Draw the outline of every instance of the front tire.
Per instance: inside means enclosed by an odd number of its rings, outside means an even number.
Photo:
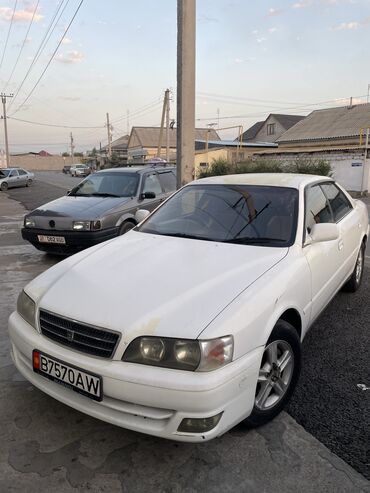
[[[243,421],[249,427],[254,427],[262,425],[271,420],[281,412],[291,398],[299,378],[301,366],[301,343],[297,332],[291,324],[280,319],[276,324],[274,329],[266,345],[262,358],[257,382],[254,406],[251,415]]]
[[[120,226],[118,233],[118,236],[120,236],[126,233],[131,230],[131,229],[135,227],[135,225],[133,222],[127,221]]]
[[[345,291],[354,293],[358,290],[361,284],[364,268],[364,264],[365,252],[366,244],[363,242],[360,248],[354,269],[350,278],[344,286],[343,289]]]

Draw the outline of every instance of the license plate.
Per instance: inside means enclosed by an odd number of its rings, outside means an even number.
[[[42,235],[38,235],[38,241],[41,243],[62,244],[66,244],[65,238],[61,236],[56,236]]]
[[[33,350],[33,371],[76,392],[98,401],[102,401],[102,377],[93,374],[49,356],[37,350]]]

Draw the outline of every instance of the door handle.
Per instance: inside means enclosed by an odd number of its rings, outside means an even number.
[[[339,240],[338,245],[338,250],[342,250],[344,246],[343,241],[341,240]]]

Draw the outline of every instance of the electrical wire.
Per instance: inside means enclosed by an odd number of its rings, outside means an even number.
[[[58,50],[62,42],[79,11],[84,1],[85,0],[80,0],[80,2],[72,18],[59,41],[47,64],[45,68],[27,96],[23,102],[21,103],[13,114],[13,115],[19,111],[22,106],[26,103],[33,93],[47,70]]]
[[[9,106],[8,110],[10,110],[29,75],[32,69],[38,60],[46,46],[49,40],[51,35],[55,29],[69,2],[68,0],[64,6],[60,15],[59,12],[65,1],[66,0],[62,0],[58,5],[56,10],[41,41],[37,50],[26,73],[13,98]],[[59,16],[57,20],[54,25],[54,22],[59,13]]]
[[[6,50],[7,48],[8,42],[10,35],[11,30],[13,23],[15,13],[18,1],[19,0],[15,0],[15,2],[12,15],[11,20],[8,31],[5,43],[4,48],[1,59],[0,64],[0,69],[1,69],[5,55]]]
[[[29,33],[34,20],[35,15],[37,11],[39,3],[40,0],[37,0],[37,3],[33,12],[32,17],[30,22],[26,33],[22,44],[17,58],[10,75],[6,83],[4,89],[4,93],[11,79],[18,64],[19,60],[24,48],[26,42],[28,38]]]
[[[161,104],[161,98],[157,98],[157,99],[143,106],[138,108],[132,112],[129,113],[129,115],[121,115],[123,116],[117,118],[111,122],[112,124],[117,123],[123,120],[131,119],[134,116],[150,108]]]
[[[339,101],[349,100],[351,98],[336,98],[338,99],[329,100],[316,103],[309,103],[303,106],[290,107],[284,108],[275,108],[269,111],[269,113],[273,113],[276,111],[285,110],[290,111],[295,110],[310,111],[310,108],[317,106],[321,106],[327,104],[338,104]],[[196,121],[203,121],[219,119],[219,120],[232,119],[238,119],[247,118],[258,117],[266,115],[266,111],[262,113],[253,113],[241,115],[237,115],[223,116],[221,117],[215,116],[204,118],[197,118]],[[359,96],[354,96],[354,98],[359,99],[367,97],[367,95],[363,95]]]
[[[59,128],[78,129],[101,129],[105,127],[103,125],[99,126],[78,126],[59,124],[55,124],[39,122],[32,121],[21,119],[14,117],[9,116],[6,118],[20,122],[25,123],[42,126]]]

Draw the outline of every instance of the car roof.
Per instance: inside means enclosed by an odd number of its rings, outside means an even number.
[[[247,185],[255,185],[274,186],[295,188],[300,189],[312,183],[319,181],[333,181],[331,178],[323,176],[304,174],[280,173],[248,173],[244,174],[238,174],[217,176],[213,177],[200,179],[191,183],[196,185],[207,184],[219,184],[226,185],[230,184]]]
[[[155,166],[147,165],[145,166],[136,166],[130,167],[114,168],[110,168],[98,171],[100,172],[98,173],[115,172],[122,172],[127,173],[125,172],[135,173],[146,172],[151,170],[156,171],[161,171],[168,170],[172,171],[176,169],[176,167],[174,166]]]

